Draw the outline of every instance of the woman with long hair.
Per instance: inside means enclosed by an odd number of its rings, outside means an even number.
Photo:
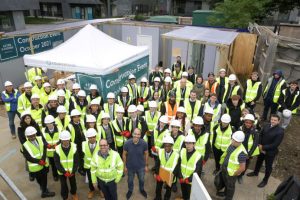
[[[181,123],[181,126],[179,130],[183,132],[185,136],[188,134],[188,131],[191,127],[190,121],[187,117],[186,112],[184,107],[181,106],[177,108],[176,116],[173,118],[177,120]]]

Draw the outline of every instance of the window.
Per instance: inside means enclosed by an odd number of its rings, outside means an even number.
[[[11,12],[0,12],[0,31],[7,32],[13,31],[15,30],[12,14]]]

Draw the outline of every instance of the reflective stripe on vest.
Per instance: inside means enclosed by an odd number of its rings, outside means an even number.
[[[7,112],[11,110],[10,102],[5,102],[5,107]],[[14,98],[18,97],[17,96],[18,90],[14,89]],[[9,93],[8,95],[5,91],[1,92],[4,94],[6,98],[9,98]]]
[[[299,95],[299,91],[297,91],[297,93],[294,97],[293,102],[292,100],[292,105],[290,106],[294,105]],[[282,92],[284,96],[284,102],[285,102],[287,97],[286,96],[286,90],[288,89],[284,89]],[[296,114],[297,113],[297,109],[296,107],[293,111],[292,109],[292,114]],[[279,108],[282,106],[280,105],[277,107]]]
[[[39,126],[40,127],[42,127],[42,116],[43,108],[39,108],[38,110],[36,109],[32,109],[31,107],[27,110],[30,112],[31,116]]]
[[[166,129],[161,133],[158,135],[158,131],[156,128],[154,131],[154,145],[156,149],[158,149],[162,147],[163,145],[163,139],[165,136],[166,135],[170,135],[170,133],[168,129]]]
[[[216,130],[216,132],[217,136],[216,134],[215,146],[216,148],[222,150],[223,152],[226,151],[227,147],[231,144],[231,140],[232,130],[231,126],[229,124],[228,126],[225,131],[226,132],[222,132],[220,127],[222,126],[220,124]]]
[[[58,115],[55,119],[55,123],[57,126],[61,131],[66,130],[71,121],[71,119],[69,115],[65,115],[64,122],[64,126],[62,123],[60,118],[59,117]]]
[[[172,109],[171,104],[169,102],[165,102],[165,105],[166,113],[168,117],[168,121],[170,122],[175,115],[176,117],[177,107],[178,109],[178,104],[175,103],[174,108],[175,109]]]
[[[247,88],[245,98],[245,103],[248,103],[253,101],[256,97],[258,93],[259,86],[261,85],[261,82],[255,82],[253,86],[252,84],[252,80],[250,79],[248,79],[247,82]]]
[[[230,97],[232,97],[234,95],[238,95],[238,91],[240,87],[239,85],[235,85],[233,89]]]
[[[216,91],[218,84],[218,82],[214,82],[212,86],[211,85],[211,89],[210,86],[209,81],[206,81],[205,84],[205,89],[209,89],[210,91],[210,93],[215,93],[216,95]]]
[[[196,100],[194,108],[192,109],[190,102],[189,98],[188,100],[187,98],[184,102],[184,106],[186,110],[186,114],[188,118],[190,121],[194,119],[192,118],[195,118],[197,115],[199,111],[201,106],[201,102],[200,100]]]
[[[175,70],[174,70],[172,74],[174,78],[178,80],[179,79],[180,79],[182,75],[182,71],[181,71],[177,74]]]
[[[279,83],[278,81],[276,87],[275,85],[275,90],[273,98],[273,102],[276,103],[277,103],[281,92],[281,88],[282,86],[285,82],[285,81],[283,78]],[[264,96],[267,95],[269,88],[272,83],[273,79],[273,77],[269,79],[266,87],[263,94]]]
[[[73,170],[73,166],[74,162],[73,158],[75,153],[76,153],[77,147],[76,149],[76,144],[75,144],[72,142],[70,142],[71,147],[70,148],[68,155],[65,155],[64,150],[63,152],[61,144],[57,145],[59,146],[56,146],[55,150],[58,155],[60,159],[60,162],[62,166],[66,172],[75,173],[71,170]],[[58,171],[58,174],[62,175],[62,173]]]
[[[187,153],[186,148],[183,148],[181,151],[180,155],[181,159],[181,166],[180,166],[183,179],[188,178],[195,172],[197,162],[200,160],[201,156],[201,154],[197,151],[195,151],[191,157],[187,161]]]
[[[43,128],[42,131],[43,136],[48,144],[53,145],[57,144],[59,141],[59,131],[53,133],[53,137],[52,138],[48,132],[45,132],[46,128]],[[55,149],[54,148],[52,149],[53,148],[49,149],[47,147],[47,157],[54,157],[54,153]]]
[[[163,149],[159,149],[159,155],[160,163],[160,167],[161,167],[170,172],[173,172],[178,162],[179,156],[178,152],[174,151],[172,153],[168,160],[166,162],[165,150]]]
[[[82,141],[82,150],[84,154],[84,168],[86,169],[90,169],[91,167],[91,161],[93,156],[97,154],[99,150],[99,146],[97,142],[96,142],[95,146],[96,145],[93,151],[93,153],[91,153],[89,145],[89,142],[88,141],[84,141],[83,143]]]
[[[218,106],[213,108],[214,113],[212,118],[212,122],[213,120],[214,122],[219,120],[220,119],[216,119],[216,118],[220,112],[221,110],[221,104],[218,104]],[[211,107],[207,101],[204,105],[204,113],[205,111],[205,110],[209,108],[210,107]]]
[[[126,138],[125,137],[121,135],[117,135],[115,134],[116,143],[117,147],[122,147],[124,144],[126,140]],[[122,131],[119,127],[117,123],[117,119],[115,119],[112,123],[112,125],[117,132],[119,133],[125,130],[126,125],[126,121],[128,120],[124,119],[123,118],[124,123],[123,124]]]
[[[30,100],[25,96],[25,93],[23,93],[23,94],[19,96],[18,101],[18,107],[17,109],[19,113],[21,113],[28,109],[29,107],[30,109],[31,104]]]
[[[176,89],[176,102],[179,103],[180,101],[184,101],[184,100],[189,98],[190,93],[190,89],[187,87],[185,87],[184,95],[182,98],[182,92],[180,87],[179,85]]]
[[[185,136],[183,135],[179,135],[174,142],[173,149],[173,151],[175,151],[179,153],[182,147],[182,145],[185,139]]]
[[[155,128],[158,122],[159,118],[161,114],[161,113],[157,111],[154,113],[154,117],[152,119],[151,114],[151,112],[150,111],[146,111],[145,114],[145,118],[149,131],[153,131]]]
[[[254,143],[253,139],[253,135],[251,134],[248,141],[248,153],[250,151],[253,145],[253,141]],[[248,155],[251,156],[255,156],[260,154],[258,146],[257,146],[252,154],[253,155]]]

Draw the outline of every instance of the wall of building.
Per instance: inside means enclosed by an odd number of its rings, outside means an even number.
[[[23,11],[14,11],[12,12],[15,28],[16,32],[17,30],[21,30],[25,29],[25,21]]]

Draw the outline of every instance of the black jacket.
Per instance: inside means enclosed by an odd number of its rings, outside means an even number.
[[[231,126],[232,126],[236,129],[238,129],[240,125],[241,121],[241,116],[242,112],[241,107],[243,103],[242,99],[240,99],[237,106],[234,106],[231,100],[232,99],[229,99],[226,104],[226,113],[229,114],[231,118],[231,123],[230,121]],[[228,111],[227,109],[228,107]]]
[[[272,127],[268,124],[263,127],[263,128],[260,135],[260,140],[259,144],[260,144],[264,147],[262,148],[265,152],[266,150],[266,154],[273,155],[278,153],[278,147],[281,143],[283,139],[284,135],[284,129],[279,126],[279,125]]]
[[[241,126],[240,129],[242,131],[245,133],[245,139],[243,143],[244,146],[247,151],[247,152],[249,156],[252,155],[258,145],[259,141],[259,136],[258,132],[255,127],[255,126],[249,129],[248,130],[245,126]],[[248,152],[248,142],[250,137],[252,137],[253,141],[253,144],[250,150]]]
[[[281,112],[285,109],[288,109],[292,111],[298,107],[299,107],[300,103],[300,94],[298,87],[292,94],[289,88],[286,88],[285,91],[285,96],[283,93],[283,91],[282,91],[278,100],[278,103],[280,106],[281,107],[277,110]],[[298,96],[295,101],[295,103],[293,103],[293,101],[295,97],[298,93]]]

